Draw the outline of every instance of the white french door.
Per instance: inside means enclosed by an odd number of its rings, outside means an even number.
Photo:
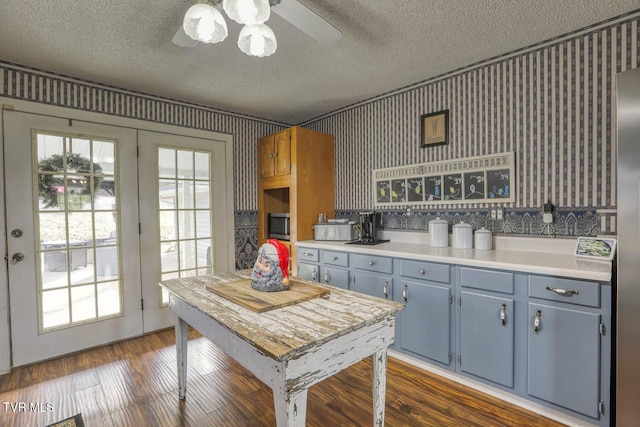
[[[174,325],[173,317],[167,307],[168,296],[162,293],[158,281],[207,274],[217,271],[227,271],[229,263],[228,249],[233,243],[226,240],[227,229],[226,196],[224,142],[165,133],[146,131],[139,131],[139,166],[146,172],[140,175],[140,202],[141,236],[144,260],[142,268],[143,294],[145,305],[143,313],[145,330],[155,330]],[[160,248],[154,257],[144,257],[145,248]]]
[[[233,266],[230,207],[230,147],[221,141],[53,117],[4,110],[4,127],[7,240],[12,351],[13,366],[18,366],[138,335],[173,325],[174,321],[158,281],[228,270]]]
[[[18,366],[141,334],[142,328],[137,189],[136,130],[68,120],[19,112],[4,111],[5,172],[8,240],[10,309],[13,365]]]

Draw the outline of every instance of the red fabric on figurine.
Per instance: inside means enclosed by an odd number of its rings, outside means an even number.
[[[257,260],[255,262],[251,277],[251,287],[256,290],[269,292],[286,290],[290,282],[288,273],[289,257],[289,251],[287,247],[279,241],[274,239],[270,239],[259,248]]]

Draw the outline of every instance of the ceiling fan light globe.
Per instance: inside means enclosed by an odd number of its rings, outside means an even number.
[[[190,7],[185,14],[183,21],[183,29],[188,36],[195,40],[206,43],[216,43],[222,41],[227,37],[228,33],[226,22],[221,13],[209,4],[203,3],[197,4]]]
[[[223,0],[223,7],[228,16],[239,24],[250,25],[262,24],[268,20],[270,16],[270,6],[268,0]]]
[[[246,55],[261,57],[269,56],[275,52],[277,48],[277,43],[275,35],[271,29],[266,24],[261,24],[257,25],[245,25],[240,32],[238,40],[238,46]]]

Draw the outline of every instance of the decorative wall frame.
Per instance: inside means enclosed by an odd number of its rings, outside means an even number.
[[[421,148],[448,144],[449,140],[449,110],[444,110],[438,112],[426,114],[421,116]]]
[[[503,153],[445,161],[373,170],[374,207],[399,207],[405,205],[428,205],[474,203],[509,203],[515,201],[515,152]]]

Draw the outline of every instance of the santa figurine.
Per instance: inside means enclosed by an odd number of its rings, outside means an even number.
[[[288,248],[278,240],[270,239],[259,248],[257,260],[255,262],[251,277],[251,287],[259,291],[270,292],[286,290],[289,286],[290,281],[288,276],[289,252]]]

